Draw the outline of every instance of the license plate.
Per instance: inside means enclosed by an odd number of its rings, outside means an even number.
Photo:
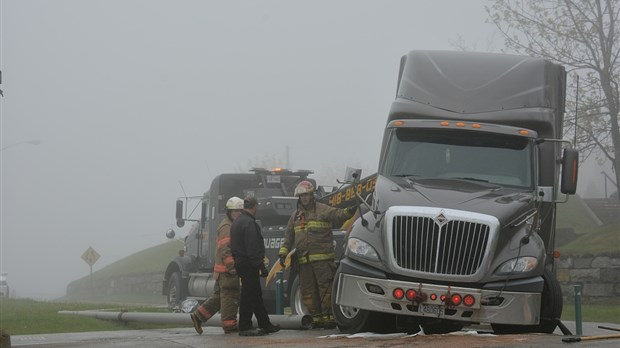
[[[445,308],[444,306],[432,304],[420,304],[419,311],[421,314],[426,315],[439,317],[443,317]]]

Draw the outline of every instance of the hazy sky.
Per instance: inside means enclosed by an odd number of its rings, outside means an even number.
[[[492,25],[486,24],[485,1],[442,0],[396,1],[257,1],[1,0],[1,64],[4,98],[0,99],[2,147],[11,146],[1,152],[1,267],[17,297],[52,298],[64,295],[67,283],[89,274],[89,266],[79,257],[90,245],[102,256],[92,269],[97,270],[132,253],[165,242],[164,232],[174,225],[174,200],[183,195],[179,180],[189,195],[202,194],[216,174],[244,170],[266,158],[284,160],[288,145],[291,169],[313,169],[319,182],[344,173],[346,165],[365,168],[367,174],[376,168],[383,126],[394,95],[400,56],[413,49],[456,49],[460,38],[471,48],[479,51],[500,50],[502,41]],[[39,145],[22,142],[39,140]]]

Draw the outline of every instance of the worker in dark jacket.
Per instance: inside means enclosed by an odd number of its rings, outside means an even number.
[[[238,328],[240,336],[259,336],[269,334],[280,330],[280,325],[272,325],[263,302],[259,275],[265,277],[269,274],[263,261],[265,254],[264,242],[260,227],[254,218],[259,204],[254,197],[244,199],[244,209],[241,214],[233,223],[231,229],[231,249],[237,273],[241,279],[241,287]],[[252,325],[252,315],[256,316],[260,330],[254,329]]]
[[[283,263],[290,249],[295,251],[293,259],[300,278],[300,289],[302,300],[313,318],[313,327],[318,328],[334,328],[336,324],[331,312],[331,296],[333,280],[336,268],[335,261],[334,243],[332,228],[338,228],[355,214],[356,207],[344,209],[335,208],[315,201],[314,196],[314,187],[310,181],[301,181],[294,190],[295,196],[299,197],[296,211],[290,217],[282,246],[279,251],[280,262]]]

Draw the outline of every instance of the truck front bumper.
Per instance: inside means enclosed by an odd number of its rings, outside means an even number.
[[[541,293],[505,291],[439,285],[428,283],[384,279],[354,274],[344,273],[339,271],[336,276],[336,296],[334,300],[337,305],[377,312],[420,317],[428,317],[476,323],[490,323],[524,325],[534,325],[540,322]],[[473,305],[467,306],[463,303],[456,305],[442,298],[442,294],[448,298],[455,294],[459,294],[463,298],[468,295],[475,300]],[[412,300],[405,298],[397,299],[394,294],[395,289],[400,289],[404,292],[411,289],[419,296]]]

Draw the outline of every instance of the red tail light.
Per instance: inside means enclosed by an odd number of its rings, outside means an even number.
[[[460,294],[453,294],[450,299],[451,303],[456,306],[462,303],[462,298]]]
[[[406,298],[411,301],[416,298],[416,291],[412,289],[410,289],[406,291]]]
[[[463,299],[463,303],[464,305],[470,307],[468,306],[473,306],[475,304],[475,300],[474,296],[470,295],[466,295]]]
[[[399,300],[403,299],[404,295],[404,291],[400,288],[397,288],[393,290],[393,297]]]

